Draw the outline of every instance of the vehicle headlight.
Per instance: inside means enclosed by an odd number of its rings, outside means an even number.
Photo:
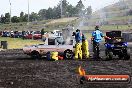
[[[111,45],[111,47],[114,47],[114,45]]]
[[[124,46],[128,46],[128,44],[127,43],[123,43]]]
[[[114,45],[112,44],[106,44],[107,47],[111,48],[112,47],[113,49]]]

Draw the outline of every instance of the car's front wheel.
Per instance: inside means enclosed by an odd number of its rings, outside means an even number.
[[[34,59],[41,59],[41,55],[38,53],[40,52],[34,51],[31,53],[31,57]]]
[[[130,49],[127,49],[126,54],[124,54],[124,60],[129,60],[130,58],[130,53],[131,53]]]
[[[74,54],[73,54],[72,50],[68,49],[64,51],[64,58],[67,59],[73,59]]]

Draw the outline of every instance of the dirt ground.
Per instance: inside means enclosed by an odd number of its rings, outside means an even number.
[[[72,60],[54,61],[38,60],[33,60],[23,54],[22,50],[10,50],[6,51],[1,51],[0,54],[0,88],[132,88],[132,82],[131,82],[127,84],[123,83],[105,84],[102,83],[98,84],[86,83],[82,85],[79,82],[80,77],[77,70],[79,66],[81,66],[85,69],[87,74],[129,74],[132,78],[132,52],[131,55],[131,60],[126,61],[122,60],[101,61],[86,60],[84,61],[76,60]]]

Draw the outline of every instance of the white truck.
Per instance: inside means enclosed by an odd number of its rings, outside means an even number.
[[[66,59],[70,59],[73,58],[74,54],[73,51],[74,53],[74,47],[75,43],[74,45],[74,40],[70,40],[68,42],[71,41],[69,42],[71,43],[67,43],[67,42],[68,41],[64,41],[65,38],[61,37],[56,37],[54,40],[54,42],[58,42],[56,43],[58,44],[54,43],[56,45],[50,44],[52,45],[48,44],[50,45],[43,44],[35,45],[27,46],[23,47],[23,50],[25,54],[29,55],[33,58],[40,58],[45,55],[49,52],[53,52],[54,51],[59,52],[60,55],[64,55],[62,56]],[[65,31],[65,35],[66,34],[66,30],[68,30],[67,28]],[[68,34],[69,36],[69,31],[67,32]],[[72,36],[72,32],[70,32],[71,34]],[[63,44],[62,42],[63,41]]]

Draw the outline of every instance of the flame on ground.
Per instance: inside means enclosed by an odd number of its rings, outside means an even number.
[[[80,66],[78,69],[80,76],[84,76],[85,74],[85,70]]]

